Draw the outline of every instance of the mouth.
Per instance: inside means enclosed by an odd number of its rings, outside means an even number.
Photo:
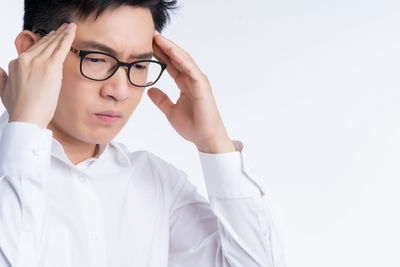
[[[102,122],[108,124],[113,124],[117,122],[122,119],[123,116],[122,113],[114,111],[103,111],[105,112],[100,112],[95,114],[95,118],[96,117]]]

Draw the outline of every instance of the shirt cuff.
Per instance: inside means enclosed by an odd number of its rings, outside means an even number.
[[[243,142],[236,140],[232,140],[235,145],[237,151],[217,154],[211,154],[198,151],[205,181],[206,186],[209,197],[229,198],[261,196],[266,193],[260,181],[251,170],[243,148]]]
[[[4,174],[11,177],[41,177],[47,174],[50,165],[52,137],[53,135],[52,131],[48,129],[42,129],[38,126],[34,124],[25,122],[8,122],[2,130],[0,138],[0,176]]]

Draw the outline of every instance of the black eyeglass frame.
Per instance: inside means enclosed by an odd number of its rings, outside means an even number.
[[[120,61],[114,56],[110,54],[104,52],[87,50],[81,50],[71,47],[70,50],[73,53],[77,55],[81,58],[80,63],[80,71],[82,76],[91,80],[98,81],[103,81],[108,79],[112,77],[117,71],[119,67],[123,66],[127,67],[127,73],[129,82],[133,85],[139,87],[145,87],[154,85],[159,79],[167,67],[167,64],[159,61],[153,60],[144,60],[134,61],[130,63]],[[99,54],[109,56],[117,61],[117,66],[113,72],[107,77],[103,79],[95,79],[88,76],[84,74],[82,66],[83,64],[83,59],[90,54]],[[152,62],[160,65],[161,69],[160,73],[156,80],[150,84],[146,85],[137,85],[132,82],[130,72],[131,69],[134,65],[143,62]],[[38,33],[42,36],[48,35],[48,32],[41,29],[37,29],[34,33]]]

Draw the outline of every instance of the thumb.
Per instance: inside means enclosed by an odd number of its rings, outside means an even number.
[[[152,101],[166,116],[168,118],[172,108],[174,105],[174,104],[165,93],[160,90],[161,89],[156,88],[152,87],[154,88],[150,88],[147,93],[149,97]]]
[[[7,81],[8,77],[5,71],[0,67],[0,97],[2,96],[4,88],[5,88]]]

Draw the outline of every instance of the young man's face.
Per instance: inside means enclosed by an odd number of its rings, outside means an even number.
[[[112,77],[104,81],[93,81],[82,76],[80,72],[80,57],[70,51],[63,65],[63,79],[58,104],[53,118],[47,128],[53,130],[54,136],[67,142],[105,143],[113,139],[125,124],[138,104],[144,91],[144,87],[137,87],[130,84],[125,67],[120,67]],[[152,52],[152,44],[155,28],[150,10],[146,8],[123,6],[115,9],[108,9],[96,20],[91,17],[84,21],[72,21],[77,23],[76,37],[72,45],[75,49],[106,52],[86,44],[84,42],[95,42],[111,48],[116,52],[113,56],[117,57],[120,61],[129,62],[136,60],[130,55]],[[116,122],[111,124],[103,122],[96,114],[108,110],[120,112],[124,115]]]

